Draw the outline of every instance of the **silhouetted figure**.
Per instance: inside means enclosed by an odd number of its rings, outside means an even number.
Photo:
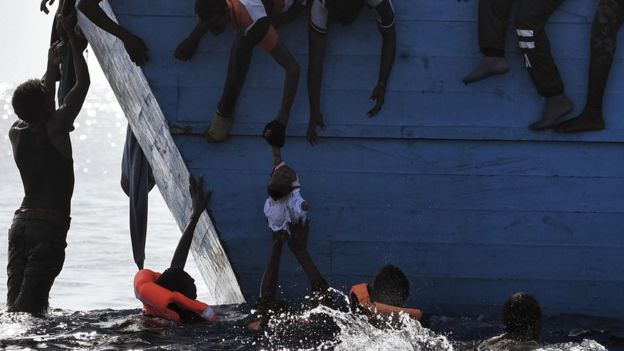
[[[90,20],[97,26],[107,32],[113,35],[122,41],[127,52],[132,62],[139,66],[144,65],[148,60],[148,50],[142,39],[136,36],[114,21],[107,15],[99,5],[102,0],[81,0],[78,5],[78,9]]]
[[[189,181],[189,189],[192,200],[192,213],[188,224],[178,243],[169,268],[161,274],[147,269],[142,269],[135,275],[134,282],[135,296],[143,303],[145,313],[150,316],[159,317],[183,323],[202,321],[216,322],[216,316],[212,308],[203,302],[197,301],[197,290],[193,279],[184,269],[192,243],[195,230],[201,215],[207,207],[211,197],[212,191],[204,192],[203,177],[197,182],[190,176]]]
[[[532,296],[528,294],[520,292],[513,295],[509,298],[503,307],[502,314],[503,323],[505,327],[505,332],[501,335],[487,340],[481,343],[477,348],[478,351],[527,351],[536,349],[540,346],[538,342],[541,330],[542,318],[542,313],[541,308],[537,300]]]
[[[12,105],[19,120],[12,125],[9,134],[15,160],[21,176],[25,194],[21,207],[16,212],[9,234],[9,245],[7,293],[7,304],[9,311],[26,312],[37,314],[45,313],[48,306],[49,292],[64,263],[67,232],[70,224],[71,200],[74,184],[72,149],[69,133],[74,121],[81,109],[90,85],[88,67],[82,54],[87,43],[78,38],[67,18],[63,18],[63,28],[68,37],[69,47],[64,48],[72,52],[75,70],[76,82],[59,108],[55,110],[55,84],[59,79],[59,66],[62,54],[61,43],[55,43],[49,51],[48,64],[45,81],[30,80],[18,86],[13,95]]]
[[[609,75],[616,51],[618,32],[624,22],[624,2],[617,0],[600,0],[592,27],[591,44],[591,57],[589,71],[588,94],[584,111],[578,116],[562,123],[555,128],[556,133],[569,133],[601,130],[605,128],[602,108],[605,90]]]
[[[310,115],[307,136],[311,145],[318,144],[317,128],[325,129],[325,124],[321,109],[321,91],[324,60],[327,46],[327,35],[328,23],[330,19],[335,19],[343,25],[349,25],[355,20],[365,5],[372,9],[377,14],[377,25],[382,38],[382,45],[380,65],[377,83],[372,91],[370,99],[375,105],[366,113],[370,117],[377,115],[381,110],[385,100],[385,96],[396,53],[396,32],[394,24],[394,18],[395,14],[391,0],[312,0],[308,32],[309,38],[308,94],[309,92]]]
[[[299,66],[295,58],[278,36],[275,26],[293,20],[303,7],[301,0],[290,1],[232,0],[195,0],[195,11],[199,22],[187,38],[178,45],[174,56],[180,60],[186,61],[192,58],[203,35],[209,31],[215,36],[223,33],[229,23],[234,28],[236,35],[230,53],[227,74],[222,95],[206,135],[209,142],[221,142],[227,138],[233,123],[234,110],[249,69],[254,47],[259,46],[273,58],[286,72],[281,105],[275,120],[267,124],[263,132],[264,137],[271,146],[280,147],[284,146],[285,130],[288,123],[291,108],[296,94],[299,77]]]
[[[573,106],[570,100],[564,93],[564,86],[550,49],[550,44],[544,27],[551,15],[565,0],[480,0],[479,9],[479,38],[481,50],[485,56],[474,71],[464,78],[464,82],[468,84],[498,74],[508,72],[508,65],[504,57],[504,42],[510,11],[514,2],[518,2],[518,10],[516,18],[516,32],[523,57],[531,78],[539,93],[545,99],[545,103],[541,118],[528,127],[536,131],[552,128],[562,118],[572,110]]]

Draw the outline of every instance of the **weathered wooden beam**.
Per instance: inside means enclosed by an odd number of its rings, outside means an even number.
[[[79,13],[79,22],[127,118],[128,122],[152,167],[156,183],[181,230],[186,227],[191,214],[191,200],[188,188],[189,171],[171,136],[165,117],[141,69],[131,62],[121,41],[97,27]],[[198,224],[193,241],[192,249],[196,262],[209,289],[211,304],[226,304],[243,303],[244,299],[228,258],[220,242],[215,229],[208,215],[204,212]],[[108,1],[103,0],[101,6],[111,18],[116,19]]]

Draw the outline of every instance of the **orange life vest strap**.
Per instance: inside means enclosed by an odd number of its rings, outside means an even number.
[[[400,307],[385,304],[377,302],[372,302],[368,288],[368,284],[364,283],[360,283],[353,286],[350,292],[351,296],[355,295],[359,303],[365,308],[374,312],[380,313],[385,315],[389,315],[403,313],[407,313],[412,319],[420,320],[423,314],[421,310],[416,308]]]

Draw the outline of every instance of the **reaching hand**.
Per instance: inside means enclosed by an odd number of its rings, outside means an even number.
[[[51,64],[57,67],[61,64],[66,46],[62,41],[57,41],[51,45],[48,52],[48,57],[50,64]]]
[[[199,217],[202,213],[207,207],[210,200],[212,194],[212,190],[204,191],[204,181],[202,176],[197,183],[191,175],[189,178],[189,190],[191,194],[192,202],[192,216]]]
[[[187,61],[191,59],[194,55],[197,49],[199,42],[189,37],[182,41],[177,47],[174,55],[176,59],[183,61]]]
[[[134,62],[137,66],[141,66],[145,64],[148,60],[148,51],[147,47],[141,38],[131,34],[129,34],[122,39],[125,48],[132,62]]]
[[[46,15],[49,14],[49,11],[47,7],[49,4],[50,6],[54,4],[55,0],[42,0],[40,6],[40,11],[45,13]]]
[[[316,146],[319,142],[319,137],[317,133],[317,127],[320,127],[321,130],[325,130],[326,128],[323,115],[319,113],[319,114],[315,116],[311,116],[308,127],[307,133],[307,137],[309,142],[311,146]]]
[[[367,114],[369,118],[373,117],[379,113],[384,103],[386,90],[385,86],[381,84],[377,84],[374,89],[370,98],[371,102],[375,102],[375,106],[370,110],[369,110]]]
[[[289,237],[287,237],[287,242],[289,246],[294,253],[308,250],[307,249],[307,244],[309,233],[310,225],[310,221],[301,219],[298,223],[294,224],[293,223],[289,224],[290,232],[291,233]]]

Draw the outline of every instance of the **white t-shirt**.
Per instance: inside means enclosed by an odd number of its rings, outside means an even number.
[[[273,232],[284,230],[290,234],[289,224],[298,222],[303,219],[305,221],[307,217],[307,212],[301,207],[305,201],[300,194],[300,189],[296,188],[287,196],[276,201],[269,197],[265,202],[264,209],[264,213],[267,219],[269,227]]]
[[[394,9],[391,0],[366,0],[367,6],[376,12],[378,25],[381,28],[388,28],[394,26]],[[329,12],[325,4],[326,0],[312,0],[310,19],[310,23],[311,27],[320,33],[325,34],[327,30],[329,16]]]

